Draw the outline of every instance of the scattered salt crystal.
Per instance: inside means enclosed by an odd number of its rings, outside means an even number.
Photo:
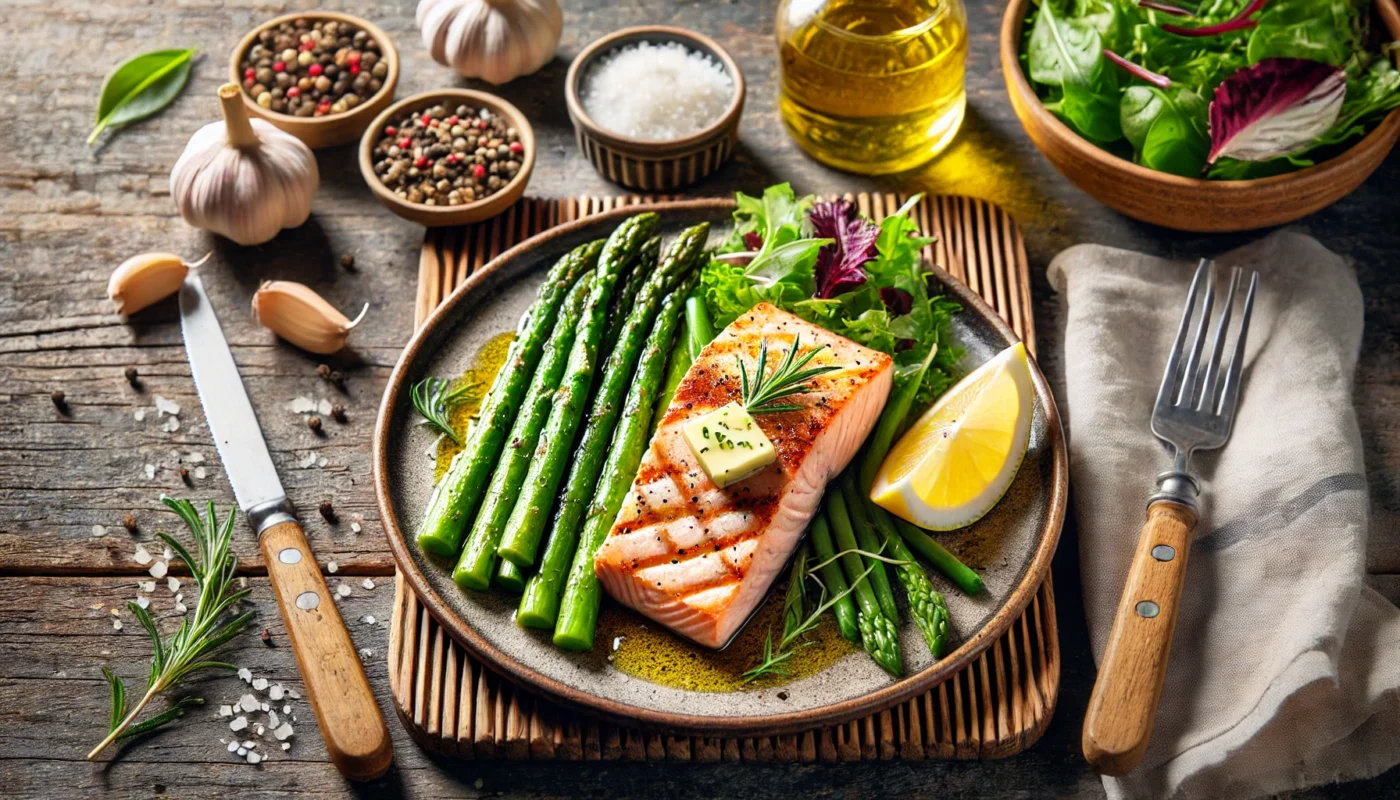
[[[256,731],[255,735],[260,737],[264,734],[265,730],[264,726],[261,724],[256,724]]]
[[[368,648],[364,648],[359,651],[362,658],[368,659],[373,657],[373,651]]]
[[[353,522],[363,522],[364,518],[362,514],[357,512],[351,514],[351,518]]]
[[[286,715],[290,715],[292,708],[290,704],[285,704],[283,707],[282,713]]]
[[[171,548],[168,545],[163,552],[162,559],[168,562],[174,558],[174,554]]]
[[[362,526],[357,522],[352,522],[350,526],[353,533],[360,533],[362,530]]]
[[[219,715],[224,718],[232,716],[233,710],[231,705],[221,705],[219,708]]]
[[[287,408],[292,412],[297,414],[314,412],[317,408],[317,403],[310,398],[299,396],[287,404]]]
[[[283,688],[280,684],[272,685],[269,690],[269,698],[274,701],[278,701],[282,700],[284,695]]]
[[[178,592],[182,582],[177,578],[171,575],[167,580],[167,585],[168,589],[172,594]]]
[[[329,400],[322,398],[318,404],[316,410],[320,415],[327,416],[331,414],[333,407]]]
[[[199,479],[203,479],[207,477],[207,472],[204,466],[198,466],[194,471],[195,478]]]
[[[180,426],[180,421],[178,417],[173,416],[166,419],[160,427],[162,431],[169,433],[173,433],[179,430]]]
[[[270,707],[268,703],[260,703],[259,709],[264,712],[269,712]]]
[[[123,629],[123,625],[120,619],[113,619],[113,629],[119,631]]]
[[[148,463],[144,465],[144,473],[147,479],[154,479],[156,471],[156,467],[152,464]]]
[[[316,462],[316,466],[323,468],[328,465],[328,459],[324,457],[319,457]]]
[[[285,722],[273,730],[274,737],[279,741],[283,741],[295,734],[291,724]]]
[[[240,697],[239,708],[246,712],[251,712],[259,710],[260,704],[255,695],[248,693]]]
[[[275,731],[279,724],[279,720],[277,712],[269,709],[268,714],[269,719],[268,724]]]
[[[722,116],[734,98],[734,82],[721,64],[707,54],[694,51],[677,42],[654,43],[640,42],[616,50],[605,56],[584,76],[581,97],[586,113],[602,127],[617,134],[647,140],[674,140],[693,134],[709,126]]]
[[[259,677],[252,682],[252,686],[256,691],[265,691],[269,685],[269,681],[265,678]]]
[[[301,695],[297,690],[289,688],[287,691],[288,695],[293,699],[301,699]]]
[[[285,751],[290,749],[291,745],[289,742],[283,742],[281,745],[281,749]]]
[[[137,606],[142,609],[149,609],[150,601],[147,597],[143,596],[138,596],[136,600]]]
[[[229,725],[230,730],[236,732],[244,730],[248,727],[248,721],[246,717],[242,715],[239,715],[232,720]]]
[[[372,579],[367,577],[362,583],[363,588],[367,590],[373,590],[376,585]]]
[[[163,561],[155,561],[150,567],[148,571],[151,576],[157,579],[165,577],[168,570],[168,564]]]
[[[91,530],[92,536],[96,537],[100,537],[105,535],[106,531],[105,527],[101,525],[93,525]]]
[[[316,465],[317,461],[317,454],[314,452],[310,452],[297,462],[299,468],[308,468]]]
[[[372,626],[376,624],[376,618],[372,615],[367,615],[362,619],[365,623]]]
[[[253,749],[256,745],[255,741],[250,740],[242,742],[242,743],[239,745],[247,749]]]
[[[337,562],[333,561],[329,561],[326,565],[327,572],[334,575],[338,570],[338,566]]]
[[[252,675],[250,670],[246,668],[240,668],[237,672],[238,677],[244,681],[250,683],[252,679]]]
[[[262,761],[263,757],[255,751],[248,751],[246,758],[248,763],[256,765]]]
[[[147,566],[153,561],[153,557],[143,546],[138,544],[133,557],[134,562],[141,566]]]
[[[138,586],[139,590],[147,593],[151,593],[155,591],[155,582],[153,579],[148,581],[139,581]]]
[[[144,419],[146,414],[146,408],[137,408],[133,413],[134,420],[141,423]]]
[[[155,407],[159,415],[169,414],[173,416],[179,416],[181,408],[177,402],[171,401],[158,394],[154,396]]]
[[[201,463],[206,460],[204,454],[197,452],[191,452],[186,456],[186,460],[192,463]]]
[[[240,746],[236,748],[236,754],[241,757],[246,757],[249,751],[245,748]]]
[[[228,743],[227,748],[228,752],[235,752],[240,748],[238,742],[234,741]]]
[[[183,593],[177,593],[174,598],[176,602],[179,602],[183,601]]]
[[[350,586],[346,584],[340,584],[337,588],[337,594],[341,597],[348,597],[352,594],[352,590]]]
[[[183,615],[188,611],[187,607],[183,603],[176,601],[173,606],[173,610],[178,614]]]

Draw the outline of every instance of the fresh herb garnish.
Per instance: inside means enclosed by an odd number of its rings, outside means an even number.
[[[777,402],[785,397],[809,392],[812,388],[804,383],[815,377],[841,369],[836,365],[827,365],[803,369],[826,345],[810,348],[799,356],[800,336],[796,336],[783,359],[770,376],[766,374],[768,348],[766,339],[760,339],[759,353],[754,373],[751,378],[741,358],[736,354],[741,380],[742,401],[746,410],[751,414],[797,411],[802,410],[802,405]]]
[[[472,387],[470,383],[465,383],[453,389],[451,380],[434,377],[429,377],[412,386],[410,392],[412,403],[425,424],[451,439],[458,445],[463,444],[460,435],[453,429],[450,418],[451,409]]]
[[[206,654],[230,640],[252,620],[254,612],[248,611],[221,622],[227,613],[250,593],[248,589],[232,591],[237,563],[230,550],[235,511],[219,522],[213,503],[209,503],[205,521],[188,501],[163,498],[163,502],[182,518],[190,530],[195,546],[194,556],[178,540],[163,532],[157,533],[190,568],[199,596],[191,617],[184,619],[172,637],[163,639],[149,611],[133,602],[127,605],[151,638],[154,650],[144,696],[128,712],[124,682],[103,666],[111,693],[112,704],[109,733],[86,757],[91,761],[115,741],[150,731],[181,716],[186,707],[204,703],[200,698],[183,698],[161,713],[138,723],[134,721],[157,694],[171,688],[193,673],[205,669],[236,670],[235,665],[204,659]]]
[[[171,49],[151,52],[136,56],[121,64],[104,82],[96,113],[96,124],[86,142],[91,146],[105,129],[116,130],[159,112],[172,102],[185,88],[191,71],[195,49]]]

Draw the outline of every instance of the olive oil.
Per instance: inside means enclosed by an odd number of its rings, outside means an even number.
[[[474,356],[471,366],[454,382],[452,389],[465,389],[460,399],[449,411],[449,419],[454,430],[466,441],[471,423],[477,415],[488,390],[506,359],[510,345],[514,339],[514,333],[506,332],[490,338]],[[439,480],[449,467],[453,458],[462,450],[462,446],[444,436],[440,441],[437,448],[434,481]]]
[[[905,171],[929,161],[949,144],[963,120],[966,99],[964,81],[967,46],[966,15],[960,0],[786,0],[779,8],[776,28],[780,47],[780,110],[785,126],[801,147],[820,162],[865,175]]]

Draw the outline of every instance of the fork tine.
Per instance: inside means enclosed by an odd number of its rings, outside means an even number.
[[[1257,271],[1251,273],[1251,279],[1241,315],[1240,328],[1235,348],[1215,412],[1225,418],[1227,435],[1232,428],[1239,395],[1241,376],[1245,353],[1247,336],[1252,314],[1252,309],[1259,280]]]
[[[1229,327],[1234,301],[1242,274],[1241,268],[1232,266],[1229,286],[1215,330],[1209,359],[1202,371],[1204,380],[1196,405],[1197,410],[1213,409],[1213,405],[1216,401],[1216,393],[1219,371],[1219,365]]]
[[[1156,402],[1158,408],[1170,406],[1182,355],[1185,340],[1191,321],[1199,288],[1206,270],[1210,267],[1211,263],[1209,259],[1202,259],[1193,278],[1184,307],[1182,318],[1166,366]]]
[[[1202,305],[1201,315],[1196,324],[1196,330],[1188,357],[1181,378],[1181,387],[1176,404],[1187,407],[1193,407],[1198,386],[1198,367],[1213,309],[1216,284],[1213,262],[1209,262],[1209,269],[1207,276],[1206,291]]]

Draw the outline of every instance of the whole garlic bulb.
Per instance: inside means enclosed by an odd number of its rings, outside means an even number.
[[[310,149],[297,138],[260,119],[250,119],[242,101],[240,87],[229,83],[218,89],[224,121],[207,124],[193,135],[171,172],[171,192],[184,219],[193,226],[218,233],[242,245],[260,244],[273,238],[281,229],[301,226],[310,216],[311,200],[319,184],[318,166]]]
[[[424,44],[435,61],[452,68],[465,77],[479,78],[498,85],[538,70],[553,57],[562,32],[562,13],[556,0],[420,0],[416,13],[416,22],[422,34]]]

